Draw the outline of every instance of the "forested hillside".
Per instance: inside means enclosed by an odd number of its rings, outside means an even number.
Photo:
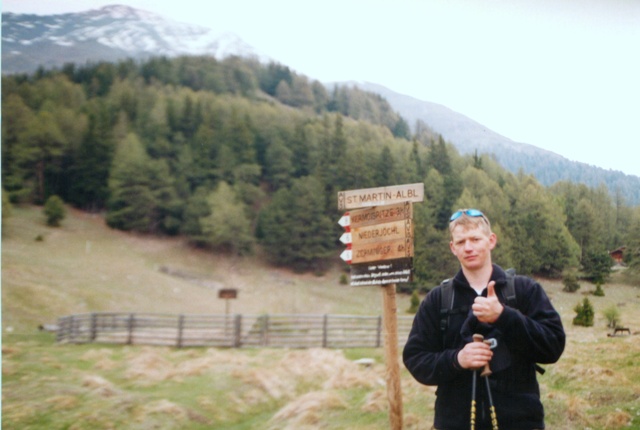
[[[605,188],[592,189],[565,181],[547,189],[530,176],[510,174],[485,155],[463,156],[426,126],[412,135],[407,124],[382,97],[350,87],[339,87],[329,93],[322,84],[292,72],[288,67],[237,58],[182,57],[177,59],[157,58],[140,63],[129,61],[82,66],[67,65],[61,70],[41,70],[34,75],[15,75],[2,78],[2,190],[12,204],[42,203],[55,194],[77,208],[104,213],[107,224],[113,228],[150,234],[185,235],[196,246],[240,254],[262,249],[272,263],[300,270],[321,272],[340,259],[337,191],[418,182],[425,183],[425,202],[414,205],[416,286],[428,286],[451,274],[457,264],[448,252],[448,215],[457,207],[479,207],[491,218],[501,242],[494,255],[497,263],[518,268],[518,272],[557,276],[566,270],[582,268],[587,275],[600,263],[609,264],[608,251],[625,245],[629,265],[640,265],[640,210],[611,199]]]

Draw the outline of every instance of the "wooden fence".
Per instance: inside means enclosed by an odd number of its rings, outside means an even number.
[[[59,317],[57,331],[57,341],[63,343],[100,343],[160,345],[180,347],[199,346],[224,347],[279,347],[302,348],[316,347],[331,348],[377,348],[383,345],[385,335],[381,316],[285,314],[241,315],[221,315],[217,314],[195,315],[116,313],[92,313]],[[398,342],[403,346],[411,327],[413,316],[398,316]]]

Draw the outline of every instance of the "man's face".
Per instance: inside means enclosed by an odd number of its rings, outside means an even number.
[[[450,248],[452,252],[459,260],[463,268],[471,271],[480,269],[491,264],[491,251],[495,246],[497,242],[497,238],[494,233],[488,234],[480,228],[465,228],[465,226],[457,225],[452,232],[452,239],[450,243]]]

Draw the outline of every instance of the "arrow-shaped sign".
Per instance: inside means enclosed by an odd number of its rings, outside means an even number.
[[[349,249],[347,249],[343,251],[340,256],[341,258],[342,259],[349,264],[351,264],[352,256],[352,251]]]
[[[347,229],[350,225],[350,217],[349,212],[347,212],[339,219],[338,224],[343,227]]]
[[[346,245],[350,245],[352,242],[352,234],[349,232],[344,232],[340,238],[340,240],[341,242]]]

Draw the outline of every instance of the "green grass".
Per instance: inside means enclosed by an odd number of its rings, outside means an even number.
[[[177,348],[94,344],[58,345],[54,335],[37,331],[37,324],[55,322],[58,316],[84,312],[117,311],[185,313],[225,313],[225,303],[216,297],[217,287],[239,288],[239,298],[231,303],[233,313],[337,313],[380,315],[383,297],[378,287],[349,287],[340,284],[341,265],[322,276],[292,273],[266,265],[257,257],[236,259],[192,249],[180,239],[131,235],[105,228],[102,218],[71,210],[59,229],[47,228],[39,208],[16,208],[4,229],[2,244],[2,425],[8,429],[235,429],[239,430],[280,429],[345,429],[368,430],[389,428],[383,349],[326,350]],[[566,352],[557,364],[546,366],[547,373],[539,378],[547,416],[547,427],[554,430],[593,429],[640,429],[640,371],[640,336],[608,337],[604,309],[618,306],[622,324],[640,332],[640,288],[621,284],[617,275],[604,287],[605,297],[589,297],[596,311],[595,327],[572,327],[573,307],[595,286],[583,283],[578,293],[564,293],[560,282],[540,280],[562,315],[568,337]],[[431,427],[435,389],[419,385],[401,368],[404,429],[425,429]],[[375,364],[367,368],[353,362],[362,357],[374,358]],[[409,296],[398,296],[399,312],[409,308]],[[170,267],[177,276],[162,272],[161,267]]]

